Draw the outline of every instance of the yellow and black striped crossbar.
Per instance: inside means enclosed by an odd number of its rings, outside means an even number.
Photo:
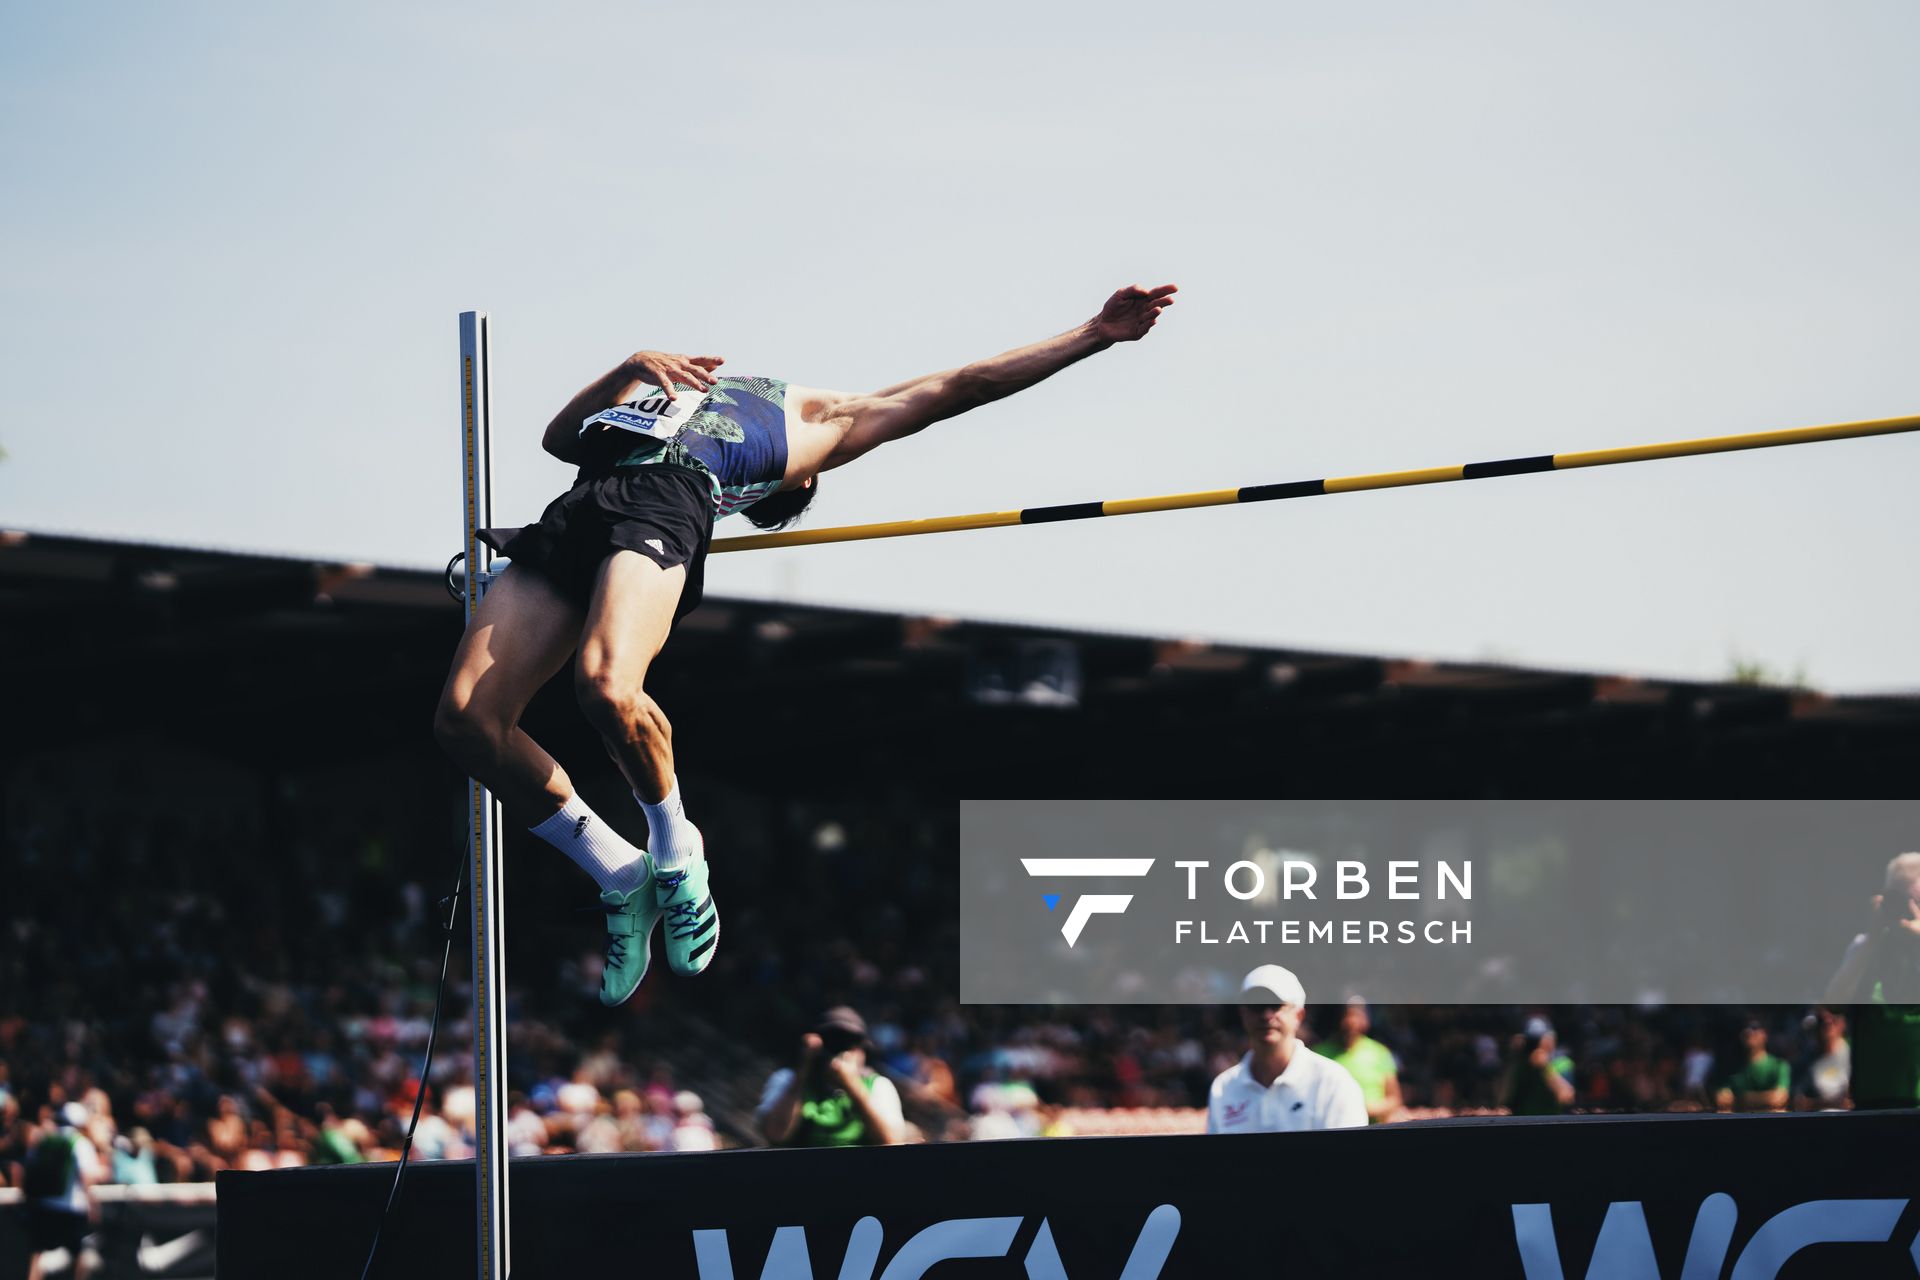
[[[1014,510],[790,531],[717,539],[710,545],[713,553],[908,536],[1236,504],[1515,475],[1829,441],[1920,430],[1920,415],[1494,461],[1140,498],[1068,504]]]

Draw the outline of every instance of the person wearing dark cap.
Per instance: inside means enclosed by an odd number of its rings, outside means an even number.
[[[763,1137],[772,1146],[820,1147],[894,1144],[904,1140],[906,1128],[898,1093],[892,1082],[867,1065],[866,1052],[870,1042],[865,1021],[851,1007],[839,1006],[827,1011],[812,1030],[803,1036],[797,1065],[774,1072],[767,1083],[755,1117]]]

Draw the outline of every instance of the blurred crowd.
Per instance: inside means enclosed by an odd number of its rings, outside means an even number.
[[[404,802],[354,796],[360,778],[258,779],[212,761],[112,755],[26,765],[6,777],[0,945],[0,1185],[18,1185],[27,1154],[71,1103],[85,1109],[84,1132],[121,1182],[205,1180],[220,1170],[389,1159],[399,1151],[415,1106],[440,969],[444,904],[459,851],[443,805],[421,822]],[[597,988],[598,916],[575,914],[567,902],[543,930],[539,910],[515,918],[512,1018],[512,1143],[516,1152],[699,1150],[721,1141],[699,1095],[633,1035],[642,1021],[612,1025],[579,995]],[[456,941],[447,1002],[412,1150],[420,1158],[470,1155],[474,1115],[464,955]],[[529,867],[529,884],[575,874],[567,865]]]
[[[1343,1022],[1380,1049],[1392,1075],[1392,1105],[1381,1088],[1368,1099],[1376,1120],[1393,1121],[1465,1114],[1720,1110],[1842,1109],[1848,1105],[1848,1049],[1845,1014],[1826,1009],[1741,1011],[1702,1007],[1648,1010],[1599,1005],[1537,1010],[1446,1006],[1310,1009],[1304,1038],[1316,1051],[1343,1057],[1352,1042],[1341,1034]],[[1234,1009],[1106,1008],[1020,1020],[1017,1009],[948,1018],[914,1036],[892,1019],[895,1006],[884,1005],[874,1028],[880,1065],[903,1081],[910,1099],[923,1092],[967,1113],[944,1137],[1007,1137],[1088,1131],[1092,1111],[1190,1109],[1195,1129],[1209,1082],[1239,1059],[1247,1047]],[[1142,1122],[1099,1131],[1159,1130],[1150,1115]],[[1549,1074],[1566,1082],[1565,1094],[1535,1084]],[[1766,1090],[1744,1087],[1765,1072]]]
[[[74,1103],[114,1182],[202,1181],[218,1171],[393,1158],[421,1101],[416,1157],[469,1155],[474,1113],[460,928],[433,1069],[419,1078],[439,978],[445,898],[460,855],[458,785],[436,761],[404,757],[291,773],[161,749],[126,748],[29,759],[8,769],[0,866],[0,1184],[17,1185],[31,1148]],[[943,1140],[1090,1132],[1104,1112],[1182,1117],[1205,1104],[1209,1082],[1247,1048],[1232,1008],[1154,1007],[1057,1010],[958,1004],[957,814],[884,789],[850,799],[773,798],[714,777],[688,780],[689,803],[726,878],[727,939],[710,973],[690,982],[660,971],[619,1011],[598,1006],[600,923],[590,882],[551,850],[519,837],[509,842],[510,1140],[514,1153],[701,1150],[760,1141],[752,1110],[772,1070],[795,1062],[801,1036],[824,1009],[847,1005],[864,1016],[870,1064],[897,1087],[908,1137]],[[1378,1120],[1481,1111],[1845,1107],[1848,1031],[1844,1014],[1819,1009],[1390,1007],[1309,1008],[1310,1044],[1340,1054],[1364,1039],[1387,1054],[1395,1092],[1370,1103]],[[602,814],[616,814],[619,796],[588,795]]]

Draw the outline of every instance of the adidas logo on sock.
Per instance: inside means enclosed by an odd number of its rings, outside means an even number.
[[[665,555],[665,549],[662,540],[657,538],[644,539],[644,545],[648,546],[658,553]]]
[[[590,820],[590,815],[583,815],[576,822],[574,830],[574,837],[577,839],[582,835],[589,824]]]

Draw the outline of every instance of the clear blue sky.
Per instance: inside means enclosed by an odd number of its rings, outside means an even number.
[[[1084,319],[1117,284],[1179,282],[1181,300],[1149,339],[828,477],[813,522],[839,523],[1236,485],[1920,412],[1917,217],[1920,206],[1920,9],[1908,3],[1056,4],[963,5],[7,5],[0,21],[0,526],[438,567],[456,544],[455,314],[479,306],[495,316],[498,519],[529,521],[569,474],[537,449],[540,427],[577,387],[638,346],[720,353],[732,369],[857,390],[1017,344]],[[1740,655],[1838,689],[1920,688],[1919,437],[1231,509],[715,559],[711,592],[1338,650],[1720,677]]]

